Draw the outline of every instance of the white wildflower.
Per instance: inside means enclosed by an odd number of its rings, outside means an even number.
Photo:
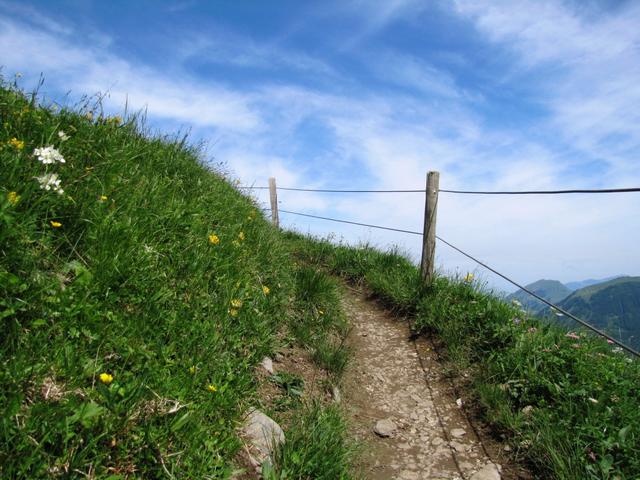
[[[40,184],[40,188],[49,191],[53,191],[63,195],[64,191],[60,185],[61,181],[58,177],[58,175],[54,173],[50,173],[36,178]]]
[[[65,133],[65,132],[61,130],[59,131],[58,132],[58,136],[63,142],[68,140],[71,137]]]
[[[36,157],[37,156],[39,161],[44,164],[67,163],[63,157],[58,150],[57,150],[52,146],[48,146],[43,148],[36,148],[33,153]]]
[[[512,299],[511,303],[515,306],[518,307],[522,307],[522,306],[521,302],[516,299]]]

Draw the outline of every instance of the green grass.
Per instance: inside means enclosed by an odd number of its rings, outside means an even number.
[[[634,479],[640,477],[640,364],[603,341],[577,329],[573,332],[531,318],[514,305],[506,303],[477,283],[438,276],[430,288],[421,287],[417,269],[394,250],[387,253],[376,251],[367,245],[353,248],[291,233],[289,237],[297,246],[299,257],[312,264],[366,287],[384,303],[410,315],[414,331],[435,334],[443,343],[454,369],[470,377],[468,394],[497,432],[506,435],[518,458],[529,465],[541,478],[580,479]]]
[[[271,480],[315,479],[322,480],[343,480],[354,478],[349,473],[351,460],[353,453],[353,448],[349,443],[345,426],[341,418],[341,413],[338,408],[334,406],[324,407],[316,403],[308,406],[301,416],[296,419],[292,431],[286,442],[277,450],[275,458],[276,468],[263,471],[264,479]]]
[[[335,290],[320,276],[292,266],[290,248],[279,233],[259,214],[253,201],[237,192],[223,174],[204,167],[198,150],[181,138],[150,135],[138,118],[102,117],[99,103],[61,110],[39,106],[36,99],[5,83],[0,89],[0,317],[0,477],[5,478],[45,478],[89,476],[100,478],[226,478],[233,470],[233,458],[241,444],[235,432],[241,414],[256,401],[254,366],[276,347],[276,333],[304,321],[297,338],[331,343],[345,329]],[[37,160],[34,149],[50,145],[59,150],[66,162],[46,165]],[[37,177],[57,173],[64,193],[41,189]],[[320,356],[319,360],[332,369],[333,360]],[[312,294],[304,290],[308,282],[317,284]],[[69,137],[66,141],[58,135],[61,130]]]

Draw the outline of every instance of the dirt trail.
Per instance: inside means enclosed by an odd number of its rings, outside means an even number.
[[[449,385],[441,376],[442,367],[425,339],[410,341],[408,322],[399,321],[354,291],[343,300],[353,328],[349,340],[354,351],[353,360],[345,375],[344,388],[345,403],[350,414],[353,434],[364,446],[360,467],[366,479],[399,479],[408,480],[429,479],[492,480],[518,477],[501,471],[499,450],[492,451],[480,440],[453,396]],[[393,431],[389,437],[382,437],[374,432],[377,421],[389,418],[393,423],[385,426]]]

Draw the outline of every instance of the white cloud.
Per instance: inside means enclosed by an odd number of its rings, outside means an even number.
[[[640,180],[640,166],[634,159],[640,145],[640,51],[637,47],[640,43],[640,4],[633,2],[611,12],[589,10],[582,3],[571,4],[548,0],[542,2],[506,1],[458,0],[455,4],[459,13],[473,20],[479,30],[490,40],[517,54],[516,64],[523,72],[518,80],[525,80],[528,74],[536,71],[547,78],[541,82],[540,101],[550,111],[549,130],[562,133],[564,141],[588,158],[599,158],[609,163],[613,169],[613,180]]]
[[[106,50],[76,46],[68,36],[58,36],[49,32],[35,29],[24,23],[0,17],[0,42],[3,52],[3,66],[7,69],[37,77],[43,72],[47,83],[62,91],[71,90],[77,94],[108,92],[112,108],[121,108],[127,103],[132,110],[139,110],[151,106],[154,116],[167,118],[202,127],[209,127],[226,130],[250,130],[260,128],[262,119],[250,106],[247,97],[211,82],[205,82],[168,75],[152,67],[137,65],[110,53]]]

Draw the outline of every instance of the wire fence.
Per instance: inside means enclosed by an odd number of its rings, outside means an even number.
[[[549,307],[554,311],[569,318],[631,354],[640,358],[640,352],[613,337],[539,295],[470,254],[437,235],[436,239],[479,265],[497,275],[503,279]],[[583,189],[549,190],[511,191],[479,191],[439,189],[437,192],[457,194],[490,195],[528,195],[551,194],[571,194],[580,193],[584,194],[603,193],[627,193],[640,192],[640,187],[633,187],[629,188]],[[359,226],[414,235],[423,236],[423,232],[414,231],[392,227],[359,222],[280,209],[278,207],[278,212],[339,223]],[[278,187],[277,190],[326,193],[426,193],[426,190],[351,190]],[[269,187],[239,187],[242,188],[260,190],[269,189]],[[269,207],[262,210],[271,210]]]
[[[462,190],[438,189],[438,193],[464,194],[481,195],[545,195],[568,194],[594,194],[629,193],[640,192],[640,187],[631,187],[627,188],[584,189],[546,190],[508,191],[482,191]],[[426,189],[391,189],[387,190],[381,189],[375,190],[354,189],[350,190],[346,189],[323,189],[305,188],[283,187],[277,187],[277,190],[290,191],[324,193],[426,193]],[[240,186],[239,189],[260,190],[268,190],[270,187],[260,186]]]

